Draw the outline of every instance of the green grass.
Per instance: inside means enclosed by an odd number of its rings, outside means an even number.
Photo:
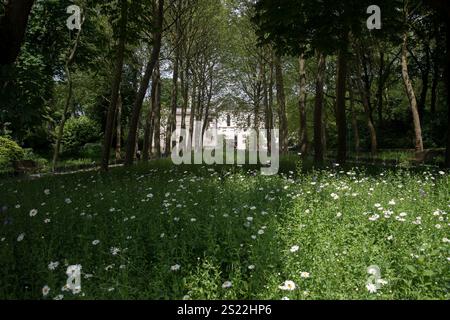
[[[450,299],[450,245],[445,239],[449,238],[450,175],[436,172],[396,170],[392,171],[378,170],[371,172],[360,169],[323,169],[319,171],[296,171],[294,158],[283,163],[284,175],[266,177],[245,167],[213,167],[191,166],[174,167],[167,161],[157,161],[149,165],[114,169],[108,174],[93,172],[47,177],[33,181],[7,180],[0,182],[0,206],[7,206],[0,215],[0,299],[52,299],[62,294],[67,299],[279,299],[286,297],[293,299]],[[82,293],[74,294],[61,290],[65,283],[67,265],[82,265]],[[367,267],[377,264],[386,283],[374,294],[365,288],[368,278]],[[286,292],[278,287],[287,280],[295,281],[296,290]],[[47,297],[43,297],[42,289],[46,284],[51,290]],[[55,271],[47,268],[50,262],[60,262]],[[232,288],[221,288],[224,281],[232,281]],[[37,215],[30,217],[31,209],[38,209]],[[178,264],[181,269],[171,272],[171,267]],[[299,246],[299,251],[291,252],[292,246]],[[302,277],[302,272],[309,272],[309,278]],[[111,248],[121,249],[115,256]],[[415,224],[417,217],[421,217],[421,224]],[[20,234],[25,234],[22,241],[17,240]]]

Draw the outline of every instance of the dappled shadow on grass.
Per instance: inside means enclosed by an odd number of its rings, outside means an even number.
[[[53,289],[54,298],[65,282],[66,265],[81,264],[88,278],[83,280],[83,291],[89,298],[128,298],[181,299],[186,293],[201,299],[207,294],[219,298],[252,298],[256,292],[263,292],[267,273],[275,270],[281,262],[277,238],[273,233],[277,228],[276,216],[282,207],[274,188],[281,189],[281,180],[275,176],[270,183],[257,174],[240,168],[233,172],[199,169],[195,172],[169,166],[163,162],[158,167],[148,168],[138,167],[117,169],[110,173],[84,173],[62,177],[47,177],[34,181],[9,182],[3,185],[6,191],[4,201],[8,207],[6,214],[13,219],[11,223],[2,227],[2,235],[8,240],[0,247],[2,264],[1,277],[6,284],[0,295],[6,298],[40,298],[40,288],[46,285]],[[206,265],[217,274],[217,282],[199,276]],[[227,280],[234,282],[237,289],[225,290],[220,286]],[[47,269],[50,262],[58,262],[59,266],[54,270]],[[38,212],[36,216],[31,217],[28,212],[35,207]],[[180,271],[170,271],[173,265],[180,265]],[[218,287],[216,291],[207,288],[210,284]],[[21,232],[25,238],[18,242],[17,238]],[[69,298],[74,298],[69,294],[61,292]],[[265,198],[272,191],[271,199]],[[240,280],[243,287],[237,286]],[[98,245],[92,243],[99,239]]]

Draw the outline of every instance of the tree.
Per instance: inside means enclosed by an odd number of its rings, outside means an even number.
[[[437,12],[442,13],[441,17],[444,22],[445,20],[446,28],[446,56],[445,79],[445,86],[447,93],[447,114],[448,119],[447,124],[447,137],[446,158],[445,162],[446,166],[450,168],[450,21],[450,4],[448,1],[436,0],[425,0],[425,2],[432,6]]]
[[[299,112],[300,118],[299,135],[300,151],[304,157],[306,156],[308,151],[308,141],[307,122],[307,118],[306,103],[307,99],[306,84],[307,84],[306,77],[306,61],[303,54],[301,54],[299,60],[299,77],[300,75],[299,83],[300,87],[299,98]]]
[[[274,63],[275,61],[275,72],[276,86],[278,107],[280,128],[280,150],[282,154],[286,154],[288,151],[288,126],[286,112],[286,103],[285,90],[283,76],[282,64],[280,56],[275,56]]]
[[[52,171],[55,172],[61,144],[61,141],[63,137],[65,124],[70,115],[68,112],[72,102],[73,90],[73,84],[71,72],[70,68],[74,61],[78,46],[79,46],[82,29],[81,29],[84,22],[84,18],[83,18],[75,39],[72,48],[70,48],[68,53],[65,65],[65,71],[67,82],[67,95],[61,122],[59,126],[58,133],[53,156],[52,167]]]
[[[336,94],[336,121],[338,128],[338,148],[337,161],[342,164],[346,162],[347,143],[346,145],[347,139],[346,109],[345,98],[346,94],[347,72],[347,54],[346,49],[342,49],[344,50],[339,50],[338,56],[337,69]]]
[[[136,151],[136,137],[138,124],[141,113],[142,106],[154,68],[158,61],[161,47],[162,33],[164,13],[164,0],[158,0],[154,10],[154,22],[153,45],[150,59],[146,66],[145,72],[140,84],[139,90],[137,94],[133,108],[129,129],[126,150],[125,165],[132,165]]]
[[[409,76],[408,67],[408,63],[407,59],[408,51],[407,43],[408,39],[408,31],[406,31],[403,37],[403,43],[401,59],[402,75],[407,95],[409,100],[413,118],[413,122],[415,135],[415,148],[417,153],[422,152],[424,149],[422,137],[422,132],[420,118],[417,101],[414,90],[411,80]],[[405,6],[405,10],[406,20],[410,19],[408,11],[408,1],[406,1]]]
[[[372,116],[371,108],[369,99],[368,88],[364,85],[363,80],[364,75],[361,69],[362,62],[361,58],[360,49],[355,43],[354,50],[355,54],[356,52],[355,63],[355,81],[356,87],[359,93],[363,105],[370,136],[370,147],[372,158],[376,155],[378,147],[378,142],[377,135],[375,127]]]
[[[326,55],[338,54],[338,73],[336,87],[337,91],[336,100],[336,122],[338,129],[338,161],[343,162],[346,157],[346,123],[345,96],[347,55],[349,48],[349,34],[356,38],[360,38],[365,30],[365,12],[372,2],[358,0],[338,1],[328,0],[319,2],[310,0],[294,0],[286,1],[280,6],[278,2],[269,0],[258,0],[255,5],[256,14],[253,20],[257,25],[260,43],[273,43],[279,51],[298,56],[305,53],[309,55],[316,50]],[[399,1],[393,1],[382,1],[378,4],[383,7],[384,22],[384,30],[394,30],[397,22],[396,18]],[[317,110],[317,114],[322,113]]]
[[[120,86],[122,79],[122,72],[125,53],[126,35],[128,19],[128,0],[120,0],[120,10],[121,8],[118,36],[118,42],[116,50],[116,57],[112,82],[112,90],[110,102],[108,110],[104,137],[102,157],[102,170],[107,171],[109,167],[109,162],[112,140],[114,126],[114,122],[117,105],[119,98]]]
[[[19,54],[25,35],[29,17],[34,1],[35,0],[5,0],[7,1],[3,4],[4,10],[2,15],[0,15],[0,53],[1,51],[0,65],[5,65],[14,63]]]
[[[324,159],[323,134],[323,111],[324,89],[325,76],[326,62],[326,56],[322,53],[318,53],[318,68],[316,80],[316,93],[315,97],[314,120],[314,160],[318,165],[322,164]]]

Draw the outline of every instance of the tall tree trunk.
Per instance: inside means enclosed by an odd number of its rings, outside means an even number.
[[[0,65],[6,65],[14,63],[20,52],[21,47],[24,40],[30,13],[35,0],[7,0],[4,3],[4,12],[2,16],[0,16]]]
[[[213,69],[210,71],[209,80],[210,80],[208,93],[207,95],[207,99],[205,111],[205,115],[203,124],[202,129],[202,138],[201,136],[202,142],[204,137],[204,136],[209,124],[210,110],[213,91],[214,70]]]
[[[367,92],[367,86],[363,82],[363,78],[366,78],[363,75],[361,66],[363,62],[362,62],[360,53],[358,48],[355,43],[354,50],[356,54],[356,61],[355,66],[356,74],[356,78],[355,82],[362,101],[369,131],[370,136],[370,140],[371,152],[372,157],[375,157],[378,147],[377,135],[375,127],[373,121],[372,116],[372,112],[370,104],[370,93]]]
[[[148,148],[147,146],[148,154],[148,158],[150,158],[150,155],[153,155],[154,142],[155,136],[155,130],[156,132],[155,125],[156,121],[155,120],[157,116],[156,113],[157,109],[156,104],[157,98],[156,98],[159,79],[158,80],[158,75],[157,70],[159,70],[159,67],[156,67],[153,74],[152,79],[151,102],[151,121],[149,125]]]
[[[109,161],[112,141],[115,113],[119,96],[120,85],[122,80],[122,73],[125,50],[126,36],[128,17],[128,0],[121,0],[121,12],[119,36],[119,40],[116,51],[116,58],[112,83],[112,90],[109,108],[108,109],[104,138],[102,156],[102,170],[107,171],[109,167]]]
[[[279,111],[280,133],[280,150],[282,154],[287,154],[288,150],[288,127],[286,111],[286,100],[284,88],[284,83],[282,66],[280,57],[275,55],[275,75],[277,95],[277,99]]]
[[[175,50],[174,65],[172,81],[172,86],[171,107],[171,111],[168,122],[167,127],[168,134],[166,134],[166,154],[170,154],[171,150],[172,150],[171,135],[174,130],[176,130],[176,118],[178,103],[178,89],[179,67],[179,50],[180,52],[178,41],[178,34],[175,40],[176,47],[177,46]],[[179,28],[177,25],[177,34]]]
[[[300,122],[299,137],[300,151],[303,157],[306,157],[308,150],[308,143],[307,124],[307,120],[306,103],[307,99],[306,82],[306,61],[303,54],[300,55],[299,62],[300,89],[299,96],[299,108]]]
[[[347,150],[347,134],[346,111],[346,100],[345,98],[346,94],[347,62],[346,49],[339,51],[338,57],[337,68],[336,98],[336,121],[338,132],[338,147],[337,162],[343,164],[346,162]]]
[[[264,120],[266,133],[267,145],[268,150],[270,150],[271,146],[271,126],[270,117],[269,98],[268,93],[269,87],[268,89],[267,72],[267,65],[263,61],[262,66],[262,90],[263,98],[264,116]]]
[[[156,65],[159,58],[161,46],[164,6],[164,0],[158,0],[158,2],[154,17],[155,25],[155,31],[153,37],[153,46],[151,56],[147,66],[137,94],[133,108],[130,124],[126,150],[125,165],[129,166],[133,164],[133,159],[135,155],[136,135],[139,120],[143,103],[155,65]]]
[[[322,137],[323,133],[322,126],[323,128],[323,113],[324,91],[324,87],[326,64],[326,58],[323,53],[319,53],[318,60],[318,68],[316,80],[316,94],[315,98],[314,119],[314,148],[315,152],[314,156],[314,160],[316,164],[320,165],[324,162],[323,145],[323,141]]]
[[[270,137],[268,146],[270,151],[271,150],[272,138],[272,133],[270,130],[274,129],[274,116],[273,112],[274,108],[274,98],[273,94],[274,80],[274,65],[273,52],[271,52],[271,56],[269,66],[270,70],[269,74],[268,103],[269,110],[268,115],[269,129],[268,137]]]
[[[189,122],[189,140],[190,146],[189,146],[192,150],[193,142],[194,126],[196,110],[196,103],[198,87],[197,83],[197,79],[196,75],[193,75],[193,83],[191,101],[191,106]]]
[[[121,150],[122,129],[122,109],[123,105],[121,96],[119,91],[119,96],[117,106],[117,111],[116,124],[117,122],[116,129],[116,146],[115,153],[116,161],[120,161],[122,159]]]
[[[321,134],[323,152],[324,158],[326,158],[328,153],[327,144],[327,125],[328,115],[325,108],[322,113],[322,136]],[[326,107],[326,104],[325,105]]]
[[[151,101],[148,114],[147,114],[145,127],[144,132],[143,158],[144,162],[148,162],[149,158],[150,158],[151,148],[153,137],[153,128],[154,120],[156,91],[157,87],[156,74],[155,70],[154,70],[152,78]]]
[[[189,64],[190,63],[186,62],[186,66],[182,73],[180,78],[183,97],[183,101],[181,119],[181,129],[186,129],[186,117],[187,111],[189,104],[189,76],[188,72],[189,68]]]
[[[424,150],[422,138],[422,133],[421,126],[416,97],[414,91],[411,81],[409,77],[407,59],[407,33],[405,33],[403,41],[402,60],[402,74],[405,87],[407,95],[409,100],[413,118],[413,122],[415,134],[415,146],[416,152],[421,152]]]
[[[156,158],[160,158],[161,156],[161,100],[161,85],[160,72],[160,68],[159,61],[156,66],[155,73],[156,71],[156,81],[155,102],[155,109],[154,130],[154,134],[155,154]]]
[[[350,82],[349,89],[350,106],[352,121],[352,125],[354,138],[355,150],[356,154],[358,155],[360,151],[360,141],[359,132],[356,115],[354,105],[354,95],[353,86]]]
[[[254,109],[254,129],[258,138],[257,141],[257,148],[259,148],[260,143],[259,139],[260,127],[260,120],[261,104],[264,100],[263,84],[264,80],[264,68],[265,70],[264,65],[263,57],[262,56],[258,59],[260,59],[259,63],[258,78],[256,88],[255,102]],[[262,55],[262,52],[260,54]]]
[[[54,150],[52,165],[52,171],[55,172],[60,151],[64,130],[65,124],[69,117],[69,109],[72,103],[73,89],[73,82],[70,67],[74,60],[75,56],[80,40],[81,32],[81,28],[77,34],[73,47],[69,51],[65,65],[65,71],[67,79],[67,94],[64,108],[61,122],[59,126],[58,131],[57,137]]]

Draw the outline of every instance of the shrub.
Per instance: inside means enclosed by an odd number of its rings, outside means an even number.
[[[89,144],[85,144],[81,149],[81,153],[80,154],[83,158],[92,159],[101,159],[102,145],[101,143],[87,143]]]
[[[100,137],[100,129],[97,123],[87,117],[84,116],[76,118],[72,118],[67,121],[64,129],[63,140],[62,138],[63,153],[66,155],[78,155],[84,145],[88,143],[97,142]]]
[[[20,160],[24,158],[25,154],[24,150],[14,141],[7,137],[0,136],[0,169],[4,170],[10,166],[12,161],[16,160]]]

